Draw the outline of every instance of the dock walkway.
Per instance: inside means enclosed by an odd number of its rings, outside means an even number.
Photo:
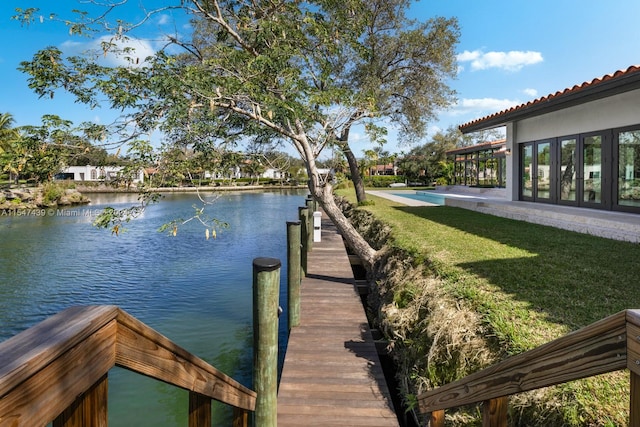
[[[322,241],[314,243],[308,258],[308,273],[301,283],[301,323],[291,331],[278,393],[278,426],[342,426],[399,426],[398,422],[362,304],[355,286],[353,274],[343,242],[334,225],[323,216],[322,225]]]

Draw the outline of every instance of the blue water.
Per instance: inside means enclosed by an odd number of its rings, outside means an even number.
[[[440,194],[433,193],[422,191],[417,191],[414,193],[405,192],[401,193],[392,193],[397,196],[398,196],[426,202],[441,206],[445,206],[445,196]]]
[[[89,195],[93,204],[41,216],[0,216],[0,342],[48,317],[72,305],[107,304],[117,305],[172,340],[247,386],[251,386],[252,347],[252,260],[257,257],[272,257],[281,259],[281,306],[286,309],[286,221],[298,219],[298,206],[304,206],[306,192],[288,192],[224,193],[207,210],[209,215],[230,224],[228,229],[218,230],[216,239],[205,239],[205,228],[195,220],[179,227],[176,237],[156,231],[160,225],[178,218],[189,219],[193,214],[193,205],[199,203],[194,194],[169,195],[159,204],[150,206],[141,217],[126,225],[127,231],[118,236],[91,226],[96,212],[105,206],[124,206],[135,201],[136,195]],[[115,426],[187,426],[188,393],[116,367],[109,374],[109,425]],[[215,425],[229,424],[230,409],[223,405],[214,407]],[[281,317],[281,337],[286,337],[286,312]]]

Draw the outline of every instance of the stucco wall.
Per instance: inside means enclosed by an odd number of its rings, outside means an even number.
[[[516,143],[526,142],[556,137],[633,125],[640,123],[640,90],[635,90],[607,98],[587,103],[566,109],[520,121],[516,123],[515,139]]]

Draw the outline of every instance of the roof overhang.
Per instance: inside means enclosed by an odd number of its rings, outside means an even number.
[[[541,98],[462,125],[458,129],[465,134],[503,126],[509,123],[557,111],[640,88],[640,67],[633,66],[624,71],[617,72],[581,85]]]

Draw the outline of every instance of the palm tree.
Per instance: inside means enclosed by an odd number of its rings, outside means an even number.
[[[13,128],[15,121],[11,113],[4,113],[0,115],[0,154],[11,151],[12,143],[16,140],[19,135],[17,129]]]

